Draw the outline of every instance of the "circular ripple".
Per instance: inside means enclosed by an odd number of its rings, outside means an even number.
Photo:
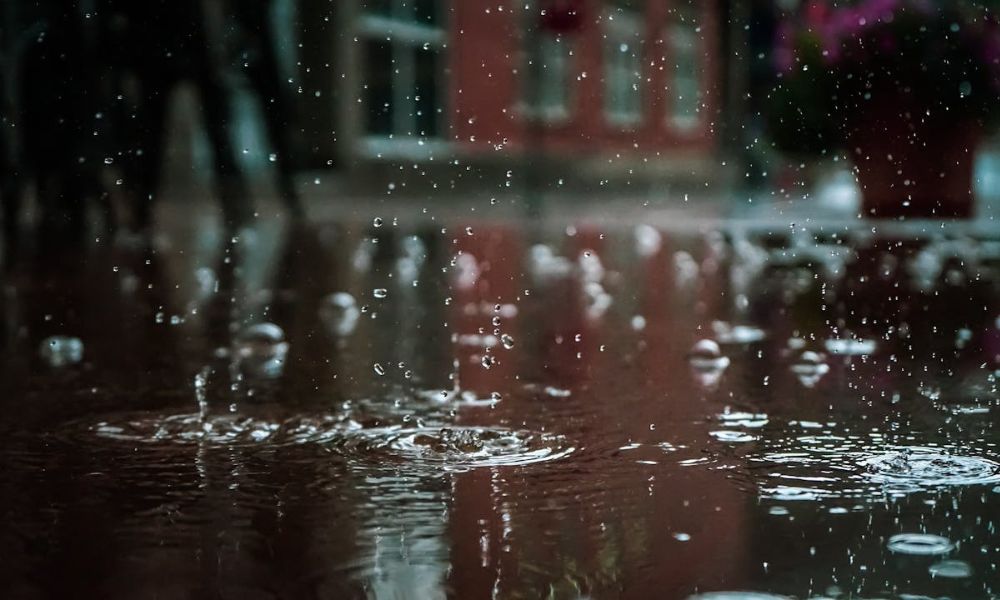
[[[889,540],[887,546],[889,550],[896,553],[914,555],[944,555],[954,549],[954,544],[946,538],[937,535],[913,533],[904,533],[892,536]]]
[[[867,478],[874,482],[892,486],[922,489],[945,486],[984,484],[1000,481],[1000,464],[983,458],[943,453],[940,449],[916,447],[904,447],[889,452],[864,458],[859,463],[865,469]]]
[[[688,600],[791,600],[790,597],[765,593],[744,591],[724,591],[722,592],[712,592],[690,596],[689,595]]]
[[[98,438],[133,444],[177,444],[252,445],[257,444],[282,445],[325,442],[343,435],[357,424],[334,415],[298,416],[278,420],[238,415],[213,415],[203,419],[198,413],[181,413],[168,415],[137,415],[101,421],[87,427],[88,431]]]
[[[559,459],[575,451],[561,436],[548,434],[488,427],[420,427],[414,428],[382,427],[357,430],[338,441],[337,448],[343,452],[366,461],[398,460],[414,464],[455,469],[465,469],[483,467],[523,465]]]

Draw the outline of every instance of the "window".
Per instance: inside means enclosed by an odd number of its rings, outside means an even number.
[[[616,2],[611,4],[605,14],[604,85],[604,102],[606,116],[610,122],[620,124],[632,124],[641,120],[642,112],[642,59],[641,12],[631,3]]]
[[[668,105],[669,117],[674,126],[681,129],[688,129],[696,127],[700,120],[700,108],[702,100],[702,93],[699,74],[702,68],[701,60],[700,35],[696,9],[693,4],[682,2],[675,10],[668,34],[670,58],[673,65],[672,73],[668,82],[668,95],[670,99]]]
[[[365,128],[366,135],[382,138],[435,138],[440,136],[443,128],[442,59],[445,37],[441,24],[437,0],[368,0],[363,6],[360,28],[363,45],[363,88]]]
[[[529,54],[524,91],[527,105],[535,114],[546,120],[557,120],[569,118],[570,102],[571,70],[573,54],[571,37],[541,31],[536,36]]]
[[[528,0],[524,5],[523,26],[526,57],[521,84],[521,89],[526,111],[548,121],[562,120],[569,118],[571,99],[571,73],[573,65],[575,35],[546,30],[540,23],[541,10],[536,0]]]

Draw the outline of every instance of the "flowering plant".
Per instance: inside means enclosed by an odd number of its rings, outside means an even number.
[[[824,153],[847,139],[852,119],[880,104],[897,106],[901,110],[948,118],[952,124],[968,124],[982,128],[993,124],[1000,111],[1000,22],[988,2],[968,0],[862,0],[853,1],[817,0],[809,2],[786,19],[778,27],[773,54],[776,70],[775,85],[770,96],[769,122],[775,144],[786,150]]]

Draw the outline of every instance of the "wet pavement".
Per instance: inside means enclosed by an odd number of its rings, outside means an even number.
[[[76,251],[27,252],[6,275],[2,304],[0,471],[0,595],[6,598],[822,598],[999,598],[1000,439],[993,425],[1000,406],[1000,234],[991,223],[754,222],[627,217],[518,219],[476,214],[440,216],[413,209],[415,215],[343,216],[300,227],[269,219],[230,238],[205,218],[178,218],[148,245],[97,240]]]

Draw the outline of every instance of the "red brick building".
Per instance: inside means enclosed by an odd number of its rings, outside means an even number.
[[[359,175],[399,163],[503,165],[528,158],[575,164],[590,161],[604,176],[644,169],[654,173],[687,172],[710,159],[714,150],[721,77],[719,20],[717,0],[360,0],[332,3],[321,0],[304,0],[299,7],[303,127],[313,167],[336,164],[346,173]]]

